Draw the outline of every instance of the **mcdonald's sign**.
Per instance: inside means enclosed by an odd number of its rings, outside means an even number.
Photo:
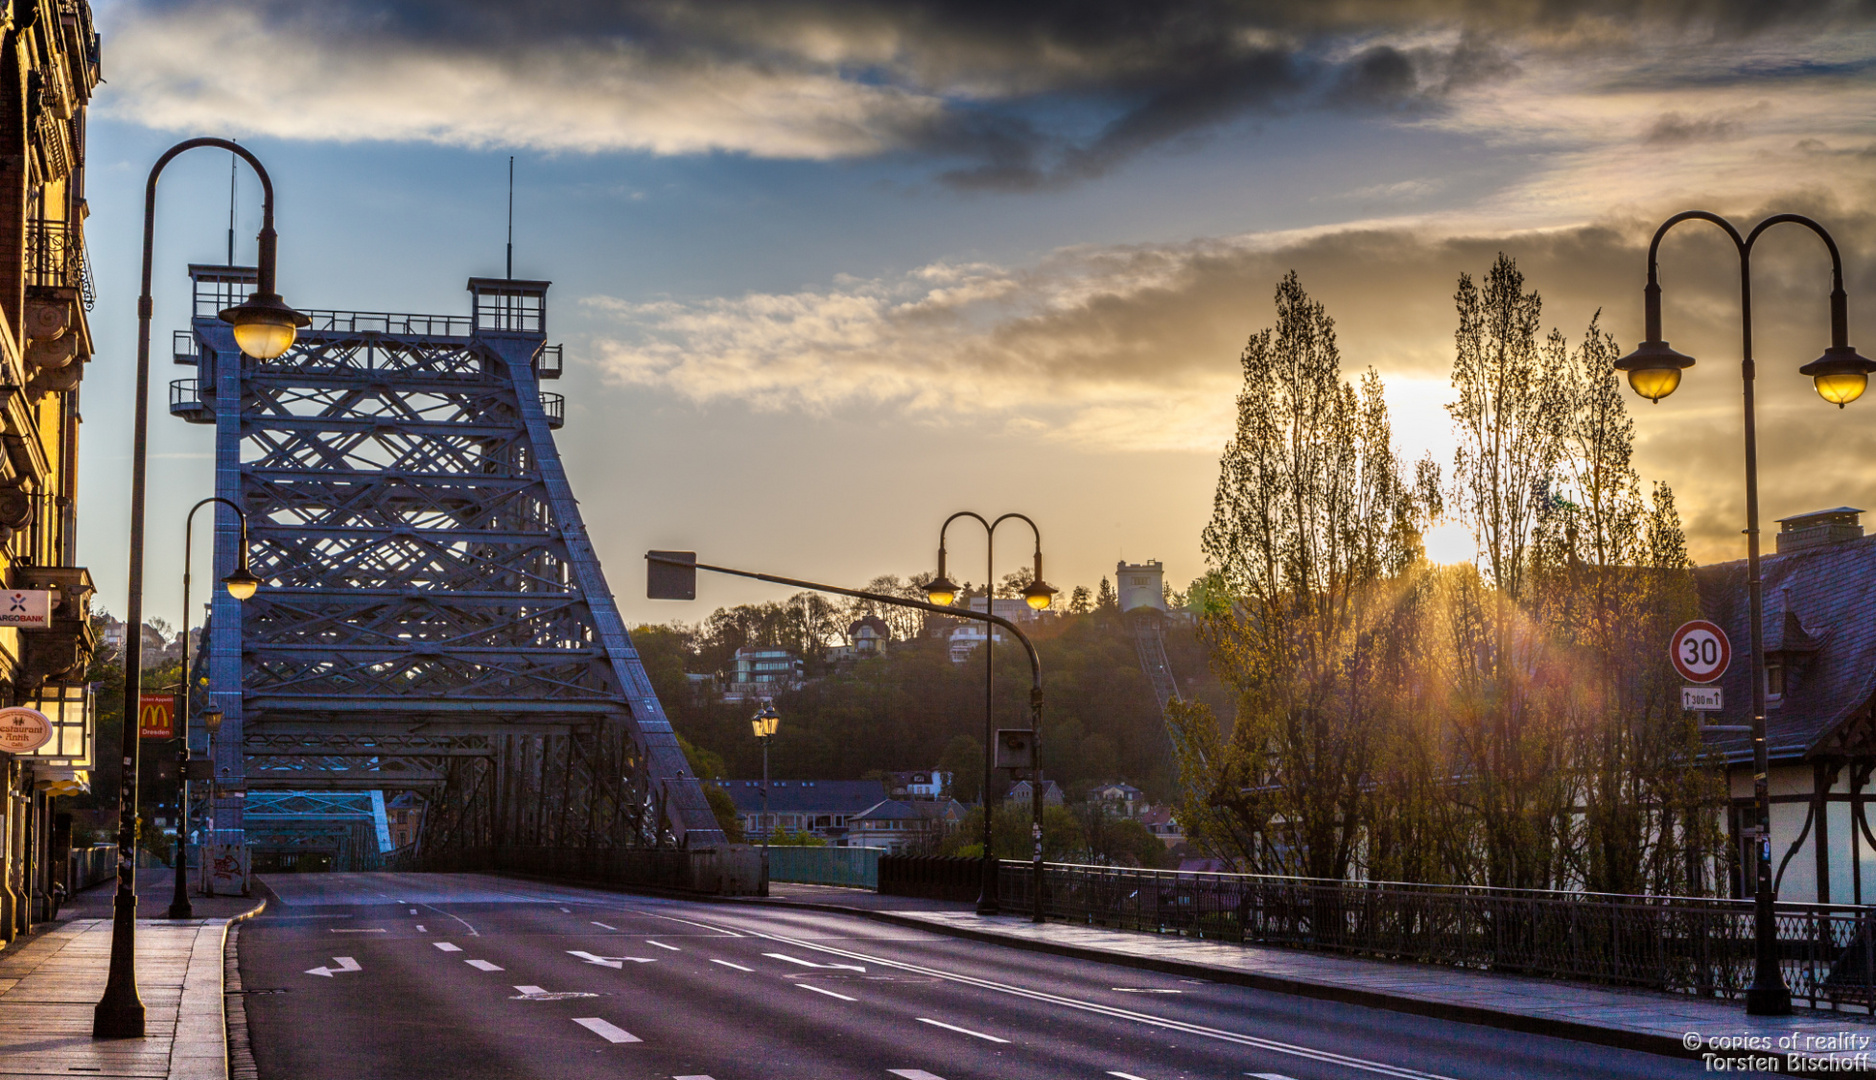
[[[170,739],[175,737],[174,715],[175,695],[170,693],[146,693],[139,695],[139,734],[141,738],[156,739]]]

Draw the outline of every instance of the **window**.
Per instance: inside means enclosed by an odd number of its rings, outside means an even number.
[[[1767,663],[1766,668],[1766,692],[1768,699],[1781,699],[1785,690],[1785,675],[1782,663]]]

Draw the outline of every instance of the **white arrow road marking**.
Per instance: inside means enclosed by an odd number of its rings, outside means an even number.
[[[323,966],[313,969],[307,969],[305,973],[329,978],[338,973],[359,972],[363,969],[353,957],[333,957],[338,967],[330,968]]]
[[[460,947],[448,942],[433,942],[433,945],[440,950],[446,952],[458,952],[462,951]]]
[[[609,957],[599,956],[586,951],[567,950],[568,954],[576,957],[587,963],[610,967],[616,969],[622,969],[623,962],[628,961],[639,963],[649,963],[656,962],[656,958],[622,957]]]
[[[601,1018],[593,1017],[573,1018],[573,1022],[597,1034],[614,1044],[642,1042],[636,1037]]]
[[[929,1072],[917,1069],[893,1069],[888,1071],[891,1075],[902,1078],[902,1080],[943,1080],[943,1078]]]
[[[824,989],[820,987],[805,983],[795,983],[798,987],[812,991],[847,1002],[852,1002],[856,1000],[855,998]]]
[[[487,972],[503,971],[503,968],[485,960],[479,959],[468,959],[463,962],[482,971]]]
[[[682,951],[679,947],[673,946],[657,941],[647,939],[645,943],[671,951]]]
[[[1000,1044],[1008,1044],[1009,1040],[928,1018],[916,1018],[919,1022]]]
[[[721,959],[711,958],[710,962],[737,970],[743,972],[751,972],[753,969]]]
[[[866,969],[863,965],[833,964],[821,964],[778,953],[770,952],[763,955],[805,967],[826,970],[849,970],[864,973]]]

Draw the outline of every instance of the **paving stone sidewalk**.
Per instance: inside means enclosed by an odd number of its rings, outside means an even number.
[[[142,918],[167,912],[171,879],[167,871],[140,871],[137,940],[137,986],[146,1010],[146,1037],[135,1040],[92,1040],[92,1013],[106,983],[111,939],[110,903],[113,885],[103,885],[76,896],[56,921],[0,951],[0,1078],[102,1076],[188,1080],[227,1080],[227,1054],[223,1007],[223,943],[229,922],[258,910],[258,900],[234,898],[192,899],[197,919]]]
[[[1016,916],[978,917],[970,905],[884,896],[861,890],[776,883],[764,903],[844,909],[898,924],[1052,953],[1095,959],[1296,994],[1695,1059],[1712,1052],[1734,1062],[1747,1055],[1784,1056],[1794,1050],[1808,1057],[1832,1059],[1831,1071],[1876,1071],[1876,1026],[1866,1014],[1799,1008],[1785,1018],[1747,1017],[1741,1004],[1664,993],[1602,987],[1419,964],[1357,959],[1300,950],[1210,943],[1177,937],[1053,923],[1038,925]],[[1742,1047],[1713,1040],[1753,1040]]]

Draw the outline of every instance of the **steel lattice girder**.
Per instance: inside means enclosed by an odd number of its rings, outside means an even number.
[[[532,363],[545,340],[543,317],[523,331],[474,327],[465,335],[319,330],[319,326],[392,325],[386,318],[328,312],[278,360],[245,360],[199,290],[195,323],[203,400],[216,419],[218,492],[247,510],[253,569],[267,585],[245,605],[215,596],[211,694],[226,714],[217,775],[234,766],[251,790],[420,789],[454,803],[433,816],[446,833],[509,842],[521,831],[566,842],[721,842],[721,833],[642,669],[598,564],[555,447]],[[233,515],[219,514],[220,566],[232,556]],[[218,823],[239,812],[239,800],[216,799]],[[543,309],[546,283],[492,283],[497,291],[535,286]],[[242,752],[221,751],[232,726]]]

